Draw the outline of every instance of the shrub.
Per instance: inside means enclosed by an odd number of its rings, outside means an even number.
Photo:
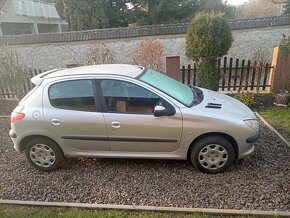
[[[140,65],[146,67],[162,72],[162,64],[163,52],[163,48],[159,41],[152,38],[150,38],[143,41],[141,41],[133,57],[133,64]]]
[[[241,92],[237,94],[234,97],[238,100],[245,104],[246,105],[250,107],[254,105],[256,100],[256,96],[255,93],[247,92]]]
[[[233,40],[232,36],[231,31],[228,24],[226,19],[222,13],[211,13],[199,12],[193,19],[187,32],[186,39],[186,55],[197,63],[197,86],[199,86],[217,91],[218,89],[219,78],[216,59],[226,54],[231,46]]]
[[[270,107],[272,107],[274,102],[275,96],[275,94],[271,93],[257,93],[256,96],[256,100],[254,105],[252,106],[255,108],[260,109]]]
[[[260,109],[267,108],[273,106],[274,101],[275,97],[275,94],[271,93],[261,93],[243,92],[239,92],[241,93],[234,94],[230,94],[230,95],[253,109]]]

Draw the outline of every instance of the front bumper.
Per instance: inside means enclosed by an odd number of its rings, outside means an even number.
[[[256,134],[246,139],[243,144],[239,146],[239,159],[243,158],[253,153],[255,148],[254,144],[260,137],[260,133],[261,135],[260,129],[259,129]]]
[[[260,128],[257,133],[257,134],[254,135],[246,139],[246,143],[256,143],[254,142],[258,141],[259,137],[260,139],[260,133],[261,135]]]

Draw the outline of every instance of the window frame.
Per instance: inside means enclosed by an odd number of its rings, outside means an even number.
[[[49,84],[49,86],[47,90],[47,93],[48,101],[51,107],[58,109],[72,111],[92,112],[102,112],[101,104],[99,98],[97,91],[97,89],[95,81],[93,78],[73,78],[75,79],[64,80],[58,81],[51,84]],[[92,85],[94,104],[96,108],[95,110],[88,110],[82,109],[84,110],[78,109],[69,108],[61,107],[57,107],[52,104],[50,96],[50,90],[52,86],[59,83],[75,81],[79,81],[81,80],[85,80],[90,81]]]
[[[140,87],[158,96],[161,100],[165,102],[166,106],[165,108],[166,108],[173,111],[171,116],[175,115],[176,111],[175,107],[162,97],[158,94],[147,88],[142,86],[142,85],[134,83],[135,82],[119,79],[121,78],[97,78],[99,79],[95,79],[96,85],[97,93],[99,93],[99,97],[100,103],[103,113],[122,114],[142,115],[154,116],[154,113],[148,114],[150,113],[146,113],[136,112],[136,113],[128,111],[124,112],[110,111],[108,110],[108,106],[105,100],[101,87],[101,82],[104,80],[113,80],[130,83],[132,84]]]

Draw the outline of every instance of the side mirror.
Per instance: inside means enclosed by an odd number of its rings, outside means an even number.
[[[156,106],[154,109],[154,115],[155,117],[166,116],[170,115],[170,114],[169,110],[162,106]]]

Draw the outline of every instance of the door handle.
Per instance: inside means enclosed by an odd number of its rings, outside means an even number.
[[[113,129],[117,129],[121,127],[121,123],[117,121],[113,121],[111,124],[111,125]]]
[[[51,120],[51,123],[56,126],[60,125],[60,123],[61,123],[59,119],[54,118],[54,119]]]

